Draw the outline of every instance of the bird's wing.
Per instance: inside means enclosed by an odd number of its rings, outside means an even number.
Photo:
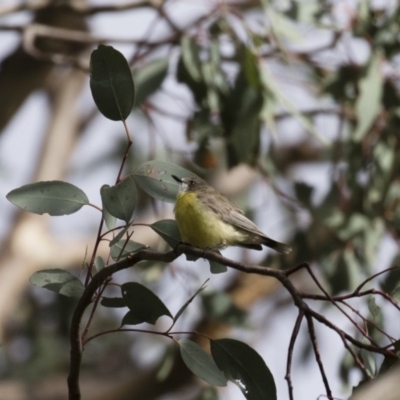
[[[224,215],[223,216],[223,221],[233,225],[238,228],[245,231],[265,237],[264,236],[266,235],[260,231],[254,223],[242,214],[236,213],[229,213]]]
[[[234,203],[226,197],[218,193],[219,197],[208,196],[207,201],[207,206],[216,214],[220,216],[223,221],[245,231],[259,235],[265,237],[265,234],[261,232],[253,222],[243,215],[243,211]]]

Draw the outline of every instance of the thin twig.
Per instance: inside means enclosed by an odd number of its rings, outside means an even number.
[[[349,344],[348,344],[346,339],[342,336],[340,336],[343,343],[348,352],[350,353],[354,360],[356,364],[362,372],[365,378],[369,378],[369,375],[363,363],[359,357],[356,354]]]
[[[370,337],[366,331],[358,325],[350,315],[337,304],[339,303],[335,301],[324,288],[320,282],[318,280],[314,274],[309,266],[305,267],[312,279],[317,286],[323,293],[333,306],[337,308],[341,313],[347,317],[347,318],[358,331],[374,345],[374,346],[379,347],[378,345],[372,337]]]
[[[293,386],[291,376],[291,370],[293,354],[294,347],[300,328],[304,315],[304,311],[299,309],[299,313],[294,326],[290,340],[288,351],[287,363],[286,368],[286,374],[285,378],[287,381],[289,394],[289,398],[290,400],[294,400],[293,393]]]
[[[310,315],[306,315],[306,317],[308,325],[310,337],[314,352],[316,360],[320,370],[321,375],[325,388],[328,399],[333,400],[333,398],[331,390],[326,375],[323,364],[321,359],[316,336],[312,317]]]

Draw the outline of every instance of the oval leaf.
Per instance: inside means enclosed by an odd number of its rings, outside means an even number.
[[[208,386],[210,387],[205,387],[201,389],[201,391],[197,397],[196,396],[195,400],[219,400],[218,392],[216,388],[212,387]]]
[[[169,60],[168,58],[161,58],[163,59],[154,60],[149,63],[143,67],[135,71],[133,75],[134,80],[136,88],[135,106],[138,107],[142,104],[144,100],[158,90],[167,75]]]
[[[381,100],[383,88],[384,78],[381,70],[382,58],[380,54],[376,54],[372,56],[365,77],[360,80],[359,85],[359,95],[356,101],[355,107],[357,118],[357,126],[353,134],[354,140],[358,142],[361,141],[371,127],[380,112],[381,106]]]
[[[106,265],[105,262],[101,256],[97,256],[95,259],[94,264],[97,272],[98,272],[103,269]]]
[[[181,241],[181,236],[176,221],[171,219],[164,219],[166,220],[161,220],[154,223],[150,225],[153,230],[157,233],[174,249]]]
[[[224,373],[227,378],[238,386],[247,400],[276,400],[277,398],[275,382],[271,373],[264,361],[256,351],[246,344],[242,342],[230,339],[222,339],[218,340],[210,340],[211,352],[214,360],[217,365]]]
[[[85,193],[77,187],[69,183],[60,181],[46,181],[25,185],[11,191],[6,196],[9,201],[15,205],[27,211],[37,214],[42,214],[47,213],[52,216],[68,215],[76,212],[85,205],[90,203]]]
[[[227,271],[227,266],[221,264],[211,260],[209,260],[210,270],[211,273],[214,274],[218,274],[223,273]]]
[[[152,160],[144,163],[139,166],[135,172],[134,175],[135,180],[140,187],[148,194],[154,198],[168,202],[175,202],[177,191],[178,193],[178,183],[170,175],[175,175],[179,177],[187,177],[196,176],[195,174],[174,164],[160,161],[156,161]]]
[[[108,229],[111,230],[115,228],[117,224],[117,218],[109,213],[107,209],[106,209],[103,204],[103,215],[104,221]],[[109,185],[103,185],[100,191],[100,193],[103,189],[103,187],[107,187]]]
[[[66,271],[62,269],[45,269],[47,270],[42,270],[35,273],[30,277],[30,282],[35,285],[41,287],[45,288],[52,291],[68,297],[81,297],[85,288],[81,281],[77,278]]]
[[[129,115],[133,107],[135,96],[135,90],[131,71],[127,61],[123,55],[112,47],[100,44],[97,49],[93,51],[91,55],[90,66],[91,73],[90,80],[90,86],[93,98],[100,112],[106,117],[114,121],[121,120],[125,120]]]
[[[159,297],[146,287],[136,282],[129,282],[122,285],[121,288],[122,295],[126,304],[130,311],[123,317],[122,325],[134,325],[146,322],[154,325],[159,317],[165,315],[173,318],[169,310],[159,298]]]
[[[132,241],[121,240],[111,246],[111,257],[112,257],[114,261],[125,258],[130,254],[135,253],[144,248],[145,247],[143,244]]]
[[[208,278],[199,289],[192,295],[178,311],[176,314],[173,319],[174,323],[177,321],[180,316],[194,299],[198,294],[206,288],[206,284],[209,280]]]
[[[199,56],[200,52],[200,47],[195,41],[195,40],[188,36],[183,36],[181,40],[181,46],[183,62],[193,80],[198,82],[202,79],[201,72],[201,67],[202,63]]]
[[[217,366],[211,356],[200,347],[199,345],[192,341],[187,339],[182,339],[179,341],[180,347],[180,351],[182,358],[186,365],[191,371],[191,372],[211,385],[218,386],[227,386],[227,379],[222,371]]]
[[[116,185],[111,187],[105,184],[101,189],[101,195],[103,206],[108,212],[108,213],[117,218],[123,220],[128,224],[132,216],[137,200],[137,192],[134,177],[130,176],[125,179]]]
[[[104,296],[101,300],[101,305],[105,306],[103,307],[116,308],[121,308],[126,307],[126,304],[124,299],[120,297],[111,298],[105,297]]]
[[[118,233],[110,242],[109,245],[109,247],[111,247],[117,243],[119,242],[129,229],[130,227],[131,226],[127,224],[125,227],[120,227],[121,230]]]

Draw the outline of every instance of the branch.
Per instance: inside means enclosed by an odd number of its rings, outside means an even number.
[[[133,266],[142,261],[156,261],[169,263],[184,254],[217,262],[221,264],[243,272],[273,277],[278,280],[289,293],[295,305],[300,310],[293,331],[289,347],[288,361],[286,378],[289,386],[289,393],[292,399],[292,388],[290,376],[290,370],[293,350],[303,317],[306,317],[310,333],[310,337],[325,386],[328,398],[333,399],[324,370],[315,337],[313,318],[336,332],[343,341],[348,341],[357,347],[395,359],[400,359],[395,353],[377,345],[364,343],[354,338],[327,319],[321,314],[310,308],[304,300],[306,295],[298,291],[288,277],[294,272],[302,268],[309,268],[308,264],[302,264],[290,270],[285,271],[267,267],[249,265],[228,259],[219,254],[192,247],[188,245],[180,244],[172,251],[165,253],[160,253],[147,249],[142,250],[121,261],[115,263],[103,269],[96,274],[87,286],[75,309],[71,322],[70,343],[71,347],[70,356],[70,370],[68,378],[69,400],[81,400],[79,378],[83,347],[80,332],[80,326],[83,315],[87,307],[91,304],[96,292],[101,286],[108,279],[115,273]],[[326,294],[325,298],[332,302],[333,298]]]
[[[159,5],[160,1],[153,0],[143,0],[141,1],[137,0],[118,4],[113,4],[101,6],[92,6],[83,2],[73,2],[63,5],[76,13],[84,15],[91,15],[103,12],[117,12],[129,10],[137,8],[143,8],[148,7],[155,8]],[[8,5],[0,6],[0,16],[22,11],[37,11],[49,7],[51,0],[43,0],[34,2],[30,1],[20,4]]]
[[[333,400],[333,398],[331,390],[326,375],[320,355],[316,336],[312,317],[308,314],[306,317],[309,330],[310,337],[314,352],[315,356],[322,378],[326,391],[327,397],[328,399]]]
[[[286,374],[285,379],[287,380],[289,395],[290,400],[294,400],[293,393],[293,386],[291,378],[291,369],[293,353],[295,342],[297,338],[304,315],[304,311],[300,310],[294,327],[292,333],[289,345],[287,363]]]
[[[129,268],[142,261],[156,261],[168,263],[173,261],[183,253],[189,255],[214,261],[243,272],[269,276],[276,278],[290,293],[296,306],[305,311],[308,310],[307,304],[302,300],[294,286],[286,275],[284,271],[266,267],[256,266],[252,266],[230,260],[216,253],[211,252],[181,244],[174,250],[167,253],[159,253],[148,249],[142,250],[127,258],[103,269],[96,274],[86,288],[76,307],[72,317],[70,337],[70,370],[68,378],[69,396],[70,400],[81,400],[79,384],[79,378],[83,347],[80,332],[80,326],[83,315],[87,307],[91,304],[93,297],[100,286],[116,272]]]

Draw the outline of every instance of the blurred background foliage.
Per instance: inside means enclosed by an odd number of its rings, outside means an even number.
[[[131,66],[137,92],[134,111],[127,121],[134,136],[127,175],[145,160],[156,159],[177,163],[202,176],[240,203],[268,235],[293,245],[293,254],[284,257],[268,252],[258,256],[242,250],[232,253],[237,259],[287,269],[307,260],[315,266],[330,295],[352,291],[367,277],[397,263],[400,222],[399,69],[400,6],[397,2],[355,1],[211,1],[200,4],[181,1],[91,2],[71,1],[10,2],[0,6],[0,34],[11,43],[8,53],[2,52],[0,68],[0,133],[4,145],[0,161],[4,193],[22,184],[38,180],[61,179],[77,182],[86,192],[88,185],[96,194],[106,178],[112,181],[125,148],[125,138],[121,126],[104,121],[88,94],[89,54],[98,43],[109,43],[124,52]],[[0,323],[2,342],[0,353],[0,399],[65,399],[65,376],[68,365],[68,324],[75,301],[30,289],[27,278],[35,271],[47,267],[73,268],[79,275],[87,246],[89,255],[99,217],[91,214],[74,221],[69,229],[53,225],[44,217],[27,216],[11,207],[2,197],[2,247],[0,263]],[[84,399],[217,399],[218,393],[193,379],[175,351],[158,338],[119,334],[100,337],[84,352]],[[255,344],[271,327],[259,320],[259,304],[269,304],[268,312],[261,313],[263,320],[293,306],[271,280],[229,273],[216,281],[180,327],[184,330],[199,330],[210,336],[228,335],[233,331]],[[182,266],[179,262],[169,270],[159,265],[144,265],[130,274],[172,301],[176,289],[191,294],[209,270]],[[331,366],[337,389],[347,393],[358,381],[353,360],[348,358],[338,341],[339,362]],[[155,202],[142,193],[137,208],[138,221],[151,222],[173,214],[170,206]],[[391,324],[390,311],[359,301],[355,307],[396,338],[399,330]],[[374,280],[371,285],[397,297],[399,272],[395,270]],[[47,111],[26,121],[23,107],[39,92],[45,94]],[[120,317],[103,308],[94,322],[93,332],[115,327]],[[292,375],[307,361],[310,347],[304,344]],[[134,240],[148,244],[158,240],[142,230]],[[297,277],[297,284],[310,291],[315,290],[305,277]],[[285,359],[288,341],[278,343],[279,353]],[[288,320],[279,328],[291,331],[294,320]],[[220,398],[234,398],[231,392],[219,391]],[[380,332],[372,327],[370,333],[381,342]],[[278,386],[278,392],[286,399],[285,386]],[[283,381],[284,372],[278,371],[275,381]],[[108,25],[118,34],[103,33]],[[15,132],[15,119],[24,133]],[[184,286],[193,279],[193,287]],[[355,327],[347,328],[355,335]]]

